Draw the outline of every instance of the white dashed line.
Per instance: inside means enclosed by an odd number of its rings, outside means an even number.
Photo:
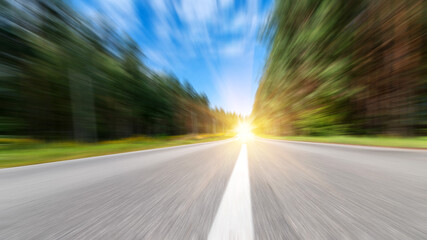
[[[246,144],[243,144],[239,155],[230,178],[219,208],[209,233],[208,240],[225,240],[229,239],[244,240],[252,240],[254,235],[253,230],[253,225],[251,204],[250,187],[248,164],[247,148]]]

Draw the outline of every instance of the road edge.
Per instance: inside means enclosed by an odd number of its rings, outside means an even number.
[[[326,143],[322,142],[300,141],[290,140],[280,139],[276,139],[266,138],[258,136],[256,136],[256,139],[261,140],[273,141],[278,142],[283,142],[300,144],[317,145],[325,145],[333,147],[351,148],[355,148],[369,150],[373,150],[394,151],[400,151],[419,152],[427,152],[427,148],[414,148],[400,147],[386,146],[364,145],[355,144],[339,143]]]
[[[0,172],[3,172],[7,170],[11,171],[11,170],[34,167],[32,168],[42,167],[47,165],[64,164],[69,164],[70,162],[81,161],[86,161],[95,160],[101,158],[109,157],[120,156],[135,154],[145,152],[159,151],[172,149],[177,148],[191,147],[201,145],[216,143],[229,142],[237,140],[235,136],[227,139],[217,140],[206,142],[199,143],[183,144],[174,146],[162,147],[147,149],[130,151],[118,153],[100,155],[88,157],[71,159],[67,159],[49,162],[42,163],[38,163],[26,165],[9,167],[4,168],[0,168]]]

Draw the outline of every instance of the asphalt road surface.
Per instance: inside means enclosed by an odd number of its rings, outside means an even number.
[[[240,239],[244,240],[265,239],[427,239],[427,151],[291,142],[257,139],[244,143],[235,139],[216,142],[121,154],[5,169],[0,169],[0,239],[160,239]]]

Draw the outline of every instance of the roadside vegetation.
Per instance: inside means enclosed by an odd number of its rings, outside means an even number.
[[[188,134],[225,132],[233,127],[238,116],[210,106],[208,97],[203,93],[197,92],[189,82],[178,79],[171,73],[156,72],[145,64],[144,50],[129,36],[112,26],[113,21],[104,16],[96,21],[81,16],[68,5],[68,1],[54,1],[37,0],[19,1],[7,0],[0,2],[0,136],[15,136],[56,141],[98,142],[108,139],[118,139],[141,135],[181,135]]]
[[[427,149],[427,137],[398,137],[376,136],[285,136],[263,135],[259,135],[265,138],[282,140],[310,142],[331,143],[359,145],[376,146],[389,147],[410,148],[414,148]]]
[[[222,109],[211,107],[206,94],[196,91],[190,83],[182,79],[177,79],[172,73],[158,72],[147,66],[144,51],[132,38],[112,25],[113,21],[106,16],[95,21],[77,13],[68,5],[69,1],[53,1],[37,0],[19,1],[7,0],[0,3],[0,139],[0,168],[9,167],[147,149],[218,140],[230,137],[226,134],[214,134],[231,130],[241,117],[236,114],[226,112]]]
[[[379,135],[396,136],[427,136],[427,82],[425,67],[427,55],[425,9],[425,3],[421,0],[396,1],[382,0],[375,1],[365,0],[335,0],[329,1],[297,0],[277,0],[264,34],[265,40],[270,47],[270,51],[262,78],[258,89],[252,114],[257,131],[264,134],[298,136],[323,136],[346,135],[375,136]],[[358,137],[353,139],[360,144],[368,144],[381,145],[383,140],[393,145],[406,145],[407,139],[367,137]],[[340,139],[342,137],[314,137],[309,139]]]
[[[158,148],[182,145],[207,142],[228,139],[235,135],[228,132],[224,134],[198,134],[174,136],[164,136],[156,137],[140,136],[122,139],[95,143],[59,142],[48,142],[32,139],[0,138],[0,168],[14,167],[35,164],[95,156],[133,151]]]
[[[172,73],[157,72],[146,65],[144,51],[130,36],[117,30],[107,16],[95,21],[86,18],[76,12],[68,5],[68,1],[47,1],[41,0],[15,1],[7,0],[0,3],[1,16],[0,21],[0,160],[0,168],[18,166],[100,155],[218,140],[231,137],[227,134],[213,134],[228,131],[234,127],[240,116],[217,108],[212,108],[206,95],[195,90],[191,84],[184,80],[177,79]]]

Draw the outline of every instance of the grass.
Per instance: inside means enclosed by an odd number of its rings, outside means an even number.
[[[150,137],[142,136],[110,141],[95,143],[58,142],[46,142],[30,139],[0,138],[0,168],[14,167],[35,164],[73,159],[118,153],[140,150],[150,149],[173,146],[214,141],[230,138],[234,135],[230,134],[206,134],[204,135],[189,135],[162,137]]]
[[[363,145],[376,146],[391,147],[414,148],[418,148],[427,149],[427,136],[421,137],[395,137],[373,136],[279,136],[263,135],[262,137],[266,138],[275,139],[295,141],[317,142],[328,143],[350,144],[357,145]]]

